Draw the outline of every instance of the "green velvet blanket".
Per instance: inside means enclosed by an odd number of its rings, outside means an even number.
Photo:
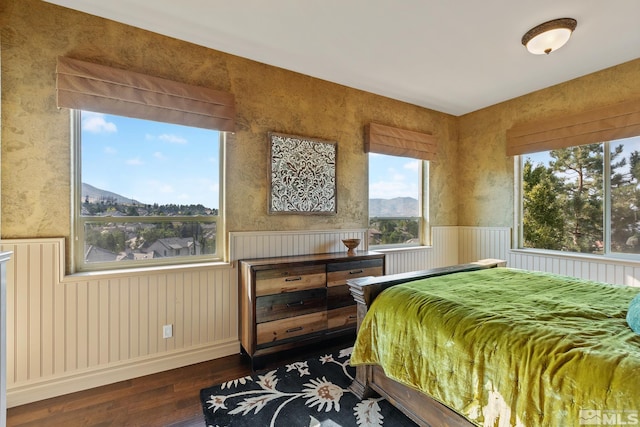
[[[593,417],[609,422],[614,416],[619,421],[633,421],[640,410],[640,337],[628,327],[625,317],[629,304],[640,288],[615,286],[556,275],[503,268],[495,268],[471,272],[459,273],[401,284],[388,289],[378,296],[365,318],[359,332],[351,359],[352,364],[380,364],[389,377],[425,392],[480,426],[576,426],[593,423]]]

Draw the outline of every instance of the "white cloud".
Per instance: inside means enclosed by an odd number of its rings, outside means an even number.
[[[394,171],[390,170],[390,175],[389,179],[391,182],[398,183],[405,182],[406,180],[406,176],[401,173]]]
[[[413,171],[418,171],[420,166],[421,161],[416,159],[417,160],[412,160],[404,164],[403,167],[405,169]]]
[[[108,146],[104,148],[104,153],[110,155],[117,154],[117,150],[115,148]]]
[[[133,166],[139,166],[144,164],[144,162],[138,158],[131,158],[133,159],[128,159],[126,162],[126,164]]]
[[[166,156],[161,152],[158,151],[153,153],[153,157],[159,160],[163,160],[166,159]]]
[[[158,138],[163,141],[175,144],[186,144],[187,142],[188,141],[184,138],[173,134],[163,134],[158,137]]]
[[[174,189],[172,185],[168,184],[163,184],[158,186],[158,191],[162,193],[173,193],[174,191]]]
[[[421,162],[419,160],[394,156],[388,156],[369,153],[369,197],[374,198],[389,199],[397,197],[411,197],[418,198],[420,185],[419,178],[419,174]]]
[[[369,198],[376,198],[389,199],[399,197],[413,197],[417,199],[419,192],[418,182],[414,182],[414,179],[410,179],[406,172],[402,172],[390,166],[383,175],[384,179],[379,177],[377,181],[370,183],[369,187],[370,191]],[[419,165],[418,161],[412,162],[403,163],[403,169],[407,170],[416,171],[413,167],[414,164]]]
[[[380,181],[370,185],[370,189],[369,198],[376,198],[389,199],[399,197],[412,197],[416,198],[418,194],[418,189],[416,184],[407,184],[406,182],[398,181]]]
[[[82,130],[93,133],[110,133],[117,132],[117,127],[114,122],[109,122],[105,119],[105,115],[100,113],[86,112],[82,112]]]

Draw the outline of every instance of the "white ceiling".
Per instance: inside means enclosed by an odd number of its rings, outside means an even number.
[[[98,1],[76,0],[44,0],[49,2],[300,73],[455,115],[459,115],[640,57],[640,0],[280,0],[118,0]],[[571,17],[579,22],[569,44],[549,55],[537,56],[528,53],[519,40],[525,32],[543,22],[560,17]]]

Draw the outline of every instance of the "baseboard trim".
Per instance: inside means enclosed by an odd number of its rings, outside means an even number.
[[[224,342],[220,342],[143,358],[129,360],[123,363],[87,370],[66,375],[14,386],[7,390],[7,407],[13,407],[109,384],[156,373],[239,353],[240,343],[236,338]]]

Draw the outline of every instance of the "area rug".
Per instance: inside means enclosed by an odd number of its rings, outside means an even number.
[[[318,356],[305,361],[295,362],[267,372],[233,380],[225,383],[201,390],[200,396],[206,423],[210,427],[280,427],[376,427],[380,426],[391,427],[415,426],[416,424],[382,398],[372,398],[360,401],[348,388],[355,375],[355,369],[348,364],[352,348],[348,348],[335,353]]]

